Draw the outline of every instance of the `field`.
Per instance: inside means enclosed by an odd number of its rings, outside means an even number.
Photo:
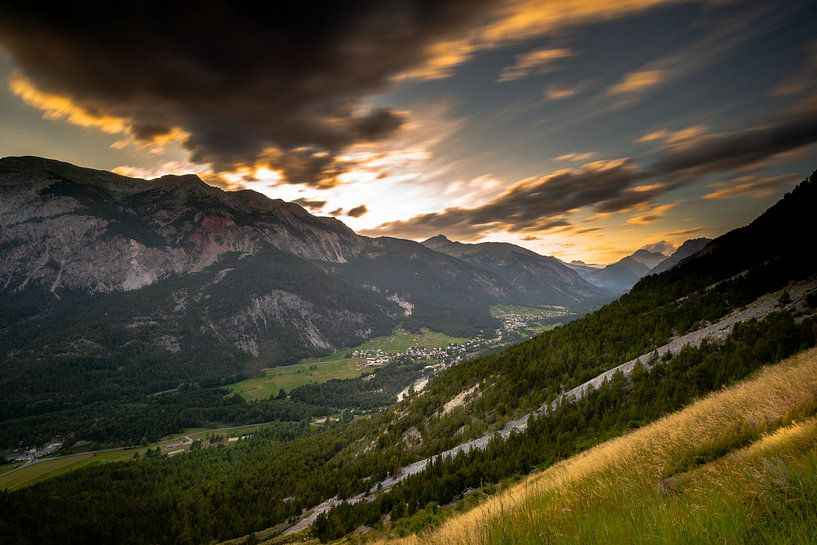
[[[765,369],[743,383],[711,395],[674,414],[620,438],[605,443],[529,477],[472,510],[452,518],[438,528],[400,542],[429,545],[613,543],[644,544],[690,544],[813,543],[817,532],[817,389],[817,348]]]
[[[10,463],[6,463],[0,464],[0,475],[9,471],[15,468],[18,464],[9,462]]]
[[[282,388],[287,392],[302,385],[322,383],[332,379],[347,379],[362,375],[365,371],[363,364],[364,358],[355,358],[350,354],[357,350],[381,350],[386,353],[393,354],[400,353],[413,346],[430,348],[446,346],[451,343],[460,343],[466,340],[452,337],[426,329],[414,334],[398,327],[392,335],[374,338],[357,347],[340,349],[325,357],[305,359],[293,365],[262,369],[263,376],[246,379],[228,386],[229,389],[250,401],[264,399],[277,395]]]
[[[204,439],[209,435],[214,434],[222,435],[226,437],[235,437],[250,434],[264,426],[264,424],[256,424],[235,427],[217,428],[191,428],[180,434],[174,434],[159,442],[139,447],[101,451],[91,451],[46,458],[36,463],[21,468],[12,472],[0,470],[0,490],[6,489],[13,490],[87,466],[103,463],[130,460],[137,454],[142,457],[148,449],[159,447],[164,454],[188,449],[193,440]],[[178,447],[170,447],[178,444]]]

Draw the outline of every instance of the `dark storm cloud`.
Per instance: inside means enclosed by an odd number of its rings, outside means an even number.
[[[368,212],[366,205],[359,205],[349,210],[346,215],[350,217],[356,218],[360,217],[364,215]]]
[[[213,164],[217,171],[266,159],[285,171],[290,182],[332,184],[334,156],[351,143],[386,138],[404,123],[403,115],[387,108],[368,110],[362,106],[366,98],[384,90],[393,77],[427,61],[431,44],[460,35],[494,3],[487,0],[376,0],[353,2],[328,2],[317,0],[266,5],[263,10],[229,3],[197,3],[194,7],[165,2],[132,2],[112,4],[105,8],[83,3],[64,3],[36,9],[36,3],[5,5],[0,20],[0,41],[22,72],[44,91],[67,95],[88,111],[105,113],[132,120],[131,135],[147,140],[169,134],[176,126],[190,135],[186,143],[195,161]],[[269,148],[280,150],[270,155]]]
[[[475,208],[449,208],[441,212],[420,215],[408,220],[385,223],[368,234],[386,234],[419,238],[438,232],[465,239],[477,238],[490,231],[506,230],[512,232],[535,232],[571,226],[564,215],[575,209],[590,206],[601,209],[609,210],[611,202],[631,203],[634,199],[624,199],[625,195],[632,192],[632,185],[642,174],[629,160],[595,163],[578,170],[565,170],[545,177],[523,181],[513,186],[495,199]],[[640,202],[651,197],[642,197]]]
[[[700,175],[737,169],[755,164],[777,155],[817,142],[817,114],[811,113],[796,118],[788,117],[774,123],[737,132],[707,136],[696,139],[692,144],[665,150],[663,156],[653,166],[651,170],[657,174],[671,174]]]
[[[348,210],[342,208],[338,208],[333,210],[329,213],[332,216],[344,216],[356,218],[360,217],[368,213],[368,209],[365,204],[361,204]]]
[[[312,210],[319,210],[323,208],[328,202],[324,200],[316,200],[304,198],[299,198],[291,201],[307,209]]]
[[[742,168],[755,166],[773,157],[817,142],[817,115],[811,114],[795,118],[785,115],[778,122],[734,132],[700,137],[690,143],[666,146],[659,151],[650,168],[641,168],[630,160],[591,163],[578,170],[564,170],[536,179],[520,182],[487,204],[472,208],[449,208],[440,212],[420,215],[407,220],[385,223],[367,234],[385,234],[417,238],[440,232],[465,239],[474,239],[494,231],[535,232],[565,227],[577,232],[567,220],[569,213],[580,208],[589,208],[604,214],[654,207],[646,213],[630,218],[630,223],[648,223],[656,220],[675,205],[669,204],[655,206],[656,199],[673,190],[694,183],[707,174],[735,171]],[[745,193],[760,193],[780,184],[779,180],[747,182],[731,191],[721,190],[708,194],[707,198],[733,196],[740,189]]]

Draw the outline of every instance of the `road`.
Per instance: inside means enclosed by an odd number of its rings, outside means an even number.
[[[2,474],[3,477],[13,474],[27,467],[29,467],[39,463],[48,461],[68,459],[86,456],[92,454],[132,449],[137,447],[128,446],[126,447],[119,447],[104,449],[82,452],[71,454],[55,456],[48,456],[40,458],[30,458],[23,464]]]

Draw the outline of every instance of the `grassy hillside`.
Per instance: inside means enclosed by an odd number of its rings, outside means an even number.
[[[738,385],[713,394],[680,411],[639,430],[607,442],[531,476],[497,497],[419,537],[414,536],[399,542],[433,545],[603,543],[812,543],[817,531],[817,417],[817,349],[812,349],[768,368]]]

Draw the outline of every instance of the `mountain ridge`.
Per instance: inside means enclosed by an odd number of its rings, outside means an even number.
[[[155,392],[189,382],[213,383],[265,366],[280,365],[387,334],[399,324],[412,331],[425,327],[455,336],[471,336],[493,331],[500,323],[490,312],[494,304],[525,304],[532,298],[500,275],[414,242],[395,238],[359,236],[337,219],[313,216],[302,207],[247,190],[231,192],[207,185],[194,175],[163,177],[148,181],[36,157],[0,158],[0,355],[11,362],[5,379],[19,385],[1,413],[24,415],[37,400],[71,398],[114,382],[122,392]],[[45,369],[55,377],[53,389],[38,391],[30,374]],[[569,304],[586,311],[593,302],[566,297],[552,301],[540,298],[532,304]],[[92,371],[101,357],[107,360],[105,372]],[[131,381],[139,368],[146,379]]]
[[[502,277],[518,290],[533,297],[540,304],[546,304],[548,300],[555,304],[574,305],[583,299],[591,298],[600,300],[610,295],[586,281],[577,273],[554,257],[544,256],[526,248],[509,243],[499,242],[467,243],[452,241],[441,234],[421,242],[424,246],[460,259]]]
[[[689,258],[703,249],[712,239],[701,237],[702,238],[689,239],[683,242],[675,252],[650,270],[648,274],[659,274],[668,270],[680,264],[685,259]]]

